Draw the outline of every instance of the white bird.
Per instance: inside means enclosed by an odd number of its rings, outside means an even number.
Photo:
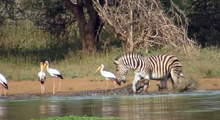
[[[45,84],[44,83],[46,79],[46,75],[44,71],[45,66],[42,61],[40,64],[41,71],[38,73],[38,79],[41,83],[41,94],[44,94],[45,88]]]
[[[2,74],[0,74],[0,82],[2,84],[2,94],[4,92],[4,95],[6,96],[6,92],[5,89],[8,89],[7,80]],[[3,88],[3,87],[5,87]],[[4,88],[6,88],[4,89]]]
[[[106,87],[106,90],[108,88],[108,84],[109,84],[108,81],[113,81],[114,84],[116,89],[116,81],[117,79],[116,79],[116,76],[111,72],[102,70],[104,69],[104,65],[102,64],[98,67],[98,69],[96,70],[96,72],[100,70],[102,76],[104,76],[106,78],[106,81],[107,81],[107,87]],[[101,69],[101,70],[100,69]]]
[[[52,78],[53,82],[53,94],[55,94],[55,84],[54,77],[55,77],[58,78],[63,79],[62,75],[61,74],[58,70],[51,68],[49,68],[49,62],[47,61],[45,61],[47,73],[48,72],[50,75],[51,76],[54,78]],[[60,92],[61,82],[60,80],[59,86],[59,90]]]

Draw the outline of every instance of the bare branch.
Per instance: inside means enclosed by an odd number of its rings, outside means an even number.
[[[99,0],[93,0],[94,6],[102,20],[113,28],[114,34],[127,45],[130,52],[137,47],[141,47],[148,48],[148,45],[156,47],[165,46],[170,46],[177,50],[187,54],[189,49],[193,49],[195,42],[189,39],[187,35],[187,31],[188,23],[187,19],[183,11],[180,10],[171,0],[172,10],[172,17],[170,17],[165,13],[159,0],[117,0],[111,1],[105,0],[105,5],[103,6],[99,5]],[[177,24],[175,23],[177,20]]]

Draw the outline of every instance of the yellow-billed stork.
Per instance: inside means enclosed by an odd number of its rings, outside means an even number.
[[[1,73],[0,76],[0,82],[2,85],[1,89],[2,87],[2,94],[4,92],[5,97],[6,96],[6,92],[5,89],[8,89],[7,80]],[[3,89],[3,87],[4,87],[4,88]]]
[[[115,86],[116,89],[116,79],[117,81],[116,76],[111,72],[102,70],[104,69],[104,65],[102,64],[101,64],[96,71],[97,72],[100,70],[101,75],[105,77],[107,82],[107,87],[106,88],[107,90],[108,86],[109,83],[108,82],[110,81],[114,81],[113,82]]]
[[[53,94],[55,94],[55,84],[54,77],[62,79],[63,79],[62,75],[61,74],[57,69],[49,68],[49,63],[50,62],[46,61],[45,60],[46,70],[50,75],[51,76],[54,78],[52,78],[53,82]],[[60,80],[59,87],[59,92],[61,87],[61,82]]]
[[[45,63],[44,65],[42,61],[40,64],[40,68],[41,70],[38,74],[38,79],[41,83],[41,94],[44,94],[45,88],[45,84],[44,83],[46,79],[46,75],[44,71],[45,65]]]

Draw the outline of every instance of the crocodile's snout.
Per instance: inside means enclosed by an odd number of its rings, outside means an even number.
[[[136,92],[141,91],[139,90],[143,91],[144,90],[145,92],[146,88],[148,88],[150,85],[149,81],[143,80],[142,80],[140,81],[136,84]]]

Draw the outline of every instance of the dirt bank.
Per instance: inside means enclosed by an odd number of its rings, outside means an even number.
[[[106,85],[107,85],[106,81],[92,81],[88,78],[77,78],[73,79],[66,79],[62,80],[62,84],[61,91],[63,93],[72,93],[78,91],[89,90],[102,89],[106,89]],[[13,81],[12,80],[8,81],[9,90],[7,90],[7,95],[26,94],[39,94],[40,92],[40,82],[36,80],[17,81]],[[204,79],[198,79],[199,87],[199,89],[211,90],[215,90],[220,89],[220,78],[208,78]],[[52,82],[52,78],[47,78],[46,82],[45,83],[45,93],[47,94],[51,94],[52,92],[53,83]],[[151,80],[151,85],[149,89],[149,91],[157,91],[156,83],[157,84],[160,82]],[[109,89],[113,89],[114,88],[114,84],[111,82],[109,82]],[[57,79],[56,82],[57,87],[58,89],[58,84],[60,80]],[[122,86],[124,86],[133,81],[130,81],[125,84],[122,83]],[[168,84],[169,86],[167,87],[172,88],[169,80]],[[118,86],[116,87],[121,87],[119,86]]]

